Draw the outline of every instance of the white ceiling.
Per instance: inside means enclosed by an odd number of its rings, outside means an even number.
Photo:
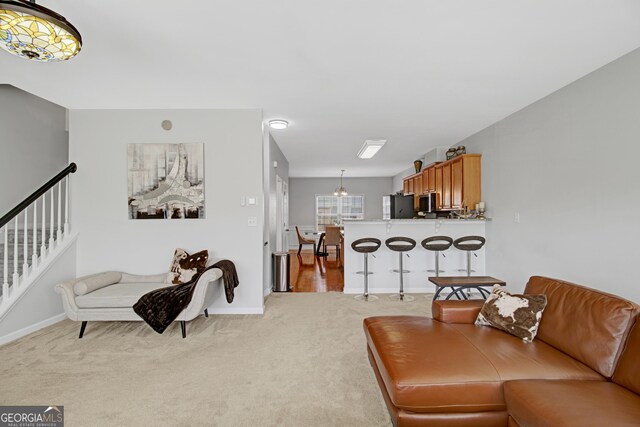
[[[347,176],[391,176],[411,166],[413,160],[435,146],[449,146],[640,46],[640,1],[636,0],[337,0],[131,1],[44,0],[37,2],[62,14],[82,32],[84,45],[81,53],[70,62],[54,64],[33,63],[2,53],[0,57],[0,83],[11,84],[71,109],[118,108],[263,108],[265,119],[283,118],[291,122],[289,129],[271,132],[289,160],[291,176],[338,176],[342,168]],[[355,156],[365,139],[388,139],[388,144],[371,160],[360,160]]]

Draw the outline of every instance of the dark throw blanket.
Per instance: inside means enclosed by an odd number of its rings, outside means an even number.
[[[230,260],[222,260],[204,270],[188,283],[166,287],[149,292],[141,297],[132,309],[150,326],[158,333],[162,334],[165,330],[189,304],[199,278],[204,272],[212,268],[218,268],[222,270],[226,297],[228,303],[232,303],[234,296],[234,290],[239,283],[235,265]]]

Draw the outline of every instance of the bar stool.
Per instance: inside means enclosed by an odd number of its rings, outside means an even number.
[[[374,295],[370,296],[368,292],[368,275],[373,274],[374,273],[368,271],[368,254],[375,252],[381,247],[381,241],[376,238],[361,238],[352,242],[351,246],[353,250],[364,255],[364,270],[356,272],[356,274],[364,274],[364,293],[361,295],[356,295],[354,299],[364,301],[374,301],[378,299],[378,297]]]
[[[403,279],[403,274],[411,272],[408,270],[403,270],[403,253],[411,250],[416,246],[416,242],[412,238],[398,236],[396,237],[391,237],[385,241],[386,246],[391,250],[399,253],[399,269],[394,269],[393,272],[397,272],[400,274],[399,295],[391,295],[391,299],[396,299],[410,301],[415,299],[411,296],[404,296]]]
[[[471,276],[471,272],[476,272],[471,269],[471,253],[480,249],[483,247],[486,241],[484,237],[478,236],[465,236],[454,240],[453,245],[458,249],[467,252],[467,268],[458,270],[459,271],[466,271],[467,276]],[[474,256],[478,257],[477,256],[474,252]]]
[[[439,278],[439,273],[444,271],[439,269],[439,258],[440,252],[445,251],[449,249],[453,243],[453,238],[446,236],[433,236],[424,239],[421,243],[422,247],[427,250],[435,252],[435,269],[430,269],[426,271],[431,272],[435,272],[435,276]]]

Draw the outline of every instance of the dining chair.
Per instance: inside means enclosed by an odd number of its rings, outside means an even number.
[[[297,253],[300,254],[302,247],[302,245],[307,244],[312,244],[313,246],[313,251],[315,255],[316,251],[316,243],[314,239],[309,239],[303,236],[300,231],[298,226],[295,226],[296,231],[298,239],[299,248]]]
[[[342,237],[340,231],[340,227],[336,226],[325,226],[325,237],[324,241],[326,246],[336,246],[336,260],[340,260],[341,246],[341,241]]]

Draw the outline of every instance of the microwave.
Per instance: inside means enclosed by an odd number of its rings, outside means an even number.
[[[419,196],[419,212],[427,212],[431,213],[436,212],[437,208],[436,204],[437,194],[435,193],[427,193],[429,194]]]

